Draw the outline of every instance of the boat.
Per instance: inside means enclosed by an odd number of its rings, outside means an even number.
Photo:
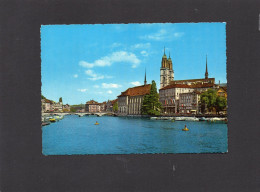
[[[199,118],[193,117],[185,117],[185,119],[184,117],[185,121],[199,121]]]
[[[208,121],[212,122],[221,121],[225,121],[225,118],[222,118],[215,117],[211,118],[208,118]]]
[[[198,119],[200,120],[198,121],[204,121],[208,120],[204,117],[202,117]]]
[[[45,126],[51,124],[48,122],[42,122],[42,126]]]
[[[49,121],[52,122],[56,122],[56,119],[54,118],[50,118]]]
[[[185,121],[185,118],[183,117],[175,117],[175,121]]]
[[[182,131],[189,131],[189,130],[185,124],[185,128],[182,129]]]
[[[96,123],[93,125],[99,125],[99,124],[96,120]]]

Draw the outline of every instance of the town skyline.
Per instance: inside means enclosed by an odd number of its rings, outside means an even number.
[[[145,69],[148,84],[155,80],[158,91],[160,88],[160,73],[161,61],[165,46],[165,52],[168,58],[170,53],[172,60],[175,79],[194,79],[203,78],[205,73],[206,55],[208,68],[209,77],[214,77],[217,82],[226,83],[226,44],[225,23],[197,23],[171,24],[118,24],[96,25],[43,25],[41,28],[42,54],[42,94],[47,98],[56,101],[61,96],[64,102],[72,105],[79,104],[83,104],[92,99],[98,102],[113,100],[124,91],[128,88],[144,84]],[[106,31],[106,35],[101,35]]]

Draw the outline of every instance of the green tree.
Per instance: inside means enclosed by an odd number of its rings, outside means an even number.
[[[59,102],[62,102],[62,97],[60,97],[59,100]]]
[[[155,81],[153,79],[151,87],[150,94],[144,96],[143,105],[142,103],[141,113],[144,115],[160,115],[161,107],[161,103],[159,101],[159,94],[158,94]]]
[[[217,91],[212,89],[208,89],[208,90],[201,94],[201,106],[205,108],[205,109],[202,109],[203,112],[206,108],[208,108],[210,112],[211,111],[212,111],[215,106],[216,106],[217,92]]]
[[[70,107],[70,111],[72,112],[76,112],[76,108],[72,107]]]
[[[116,112],[118,111],[118,102],[115,102],[113,106],[113,111]]]
[[[223,110],[227,107],[227,99],[225,97],[217,96],[216,102],[216,106],[215,106],[217,113],[218,113]]]

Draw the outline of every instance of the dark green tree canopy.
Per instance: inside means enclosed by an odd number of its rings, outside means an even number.
[[[161,103],[159,101],[159,94],[158,94],[155,81],[153,79],[151,87],[150,94],[144,96],[144,99],[142,104],[141,113],[144,115],[160,115],[161,107]]]
[[[62,97],[60,97],[59,100],[59,102],[62,102]]]
[[[215,108],[216,110],[216,112],[218,112],[225,109],[227,106],[227,99],[224,97],[219,96],[217,95],[217,91],[213,89],[208,89],[208,90],[201,94],[201,104],[203,108],[208,108],[210,112],[211,111]],[[201,110],[203,111],[206,109]]]
[[[113,111],[116,112],[118,111],[118,102],[115,102],[113,106]]]

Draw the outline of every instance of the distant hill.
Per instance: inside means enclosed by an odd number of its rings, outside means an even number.
[[[70,107],[77,108],[77,109],[80,108],[85,108],[85,105],[83,104],[78,104],[76,105],[70,105]]]
[[[227,87],[227,83],[221,83],[220,86],[223,87]]]

